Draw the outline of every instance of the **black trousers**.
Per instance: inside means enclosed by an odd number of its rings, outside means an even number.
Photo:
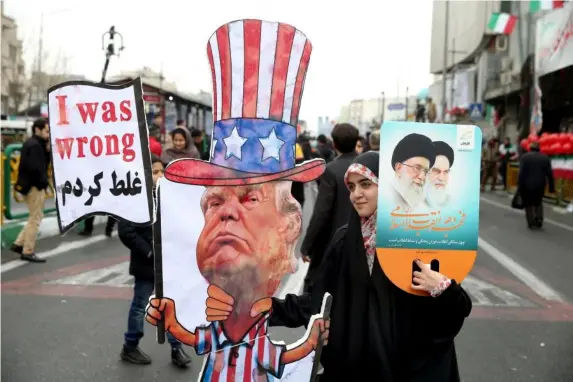
[[[529,226],[530,227],[534,226],[541,227],[543,223],[543,205],[542,203],[538,205],[528,206],[525,207],[525,214],[527,222]]]
[[[95,217],[91,217],[87,218],[84,222],[84,232],[88,233],[92,233],[93,232],[94,222]],[[108,216],[108,218],[106,224],[105,232],[112,232],[116,222],[113,218]]]
[[[510,162],[506,162],[502,161],[500,165],[499,172],[502,178],[503,186],[505,191],[507,188],[507,171],[508,163]]]

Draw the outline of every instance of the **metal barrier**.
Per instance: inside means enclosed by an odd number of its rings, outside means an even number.
[[[573,180],[569,179],[555,179],[555,193],[550,193],[548,187],[545,192],[545,198],[555,202],[558,205],[564,205],[573,201]],[[514,162],[508,164],[507,175],[508,192],[513,193],[516,191],[518,182],[519,164],[520,163]]]
[[[16,191],[14,187],[18,178],[18,169],[20,161],[20,152],[23,145],[19,143],[17,144],[11,144],[7,146],[2,154],[2,174],[3,180],[1,197],[2,199],[2,218],[11,219],[20,219],[27,218],[29,214],[28,212],[22,213],[12,213],[12,196],[16,202],[24,202],[24,196]],[[50,163],[48,170],[49,187],[46,191],[46,198],[54,198],[54,192],[52,171],[52,167]],[[44,208],[44,213],[50,213],[57,210],[54,208]]]

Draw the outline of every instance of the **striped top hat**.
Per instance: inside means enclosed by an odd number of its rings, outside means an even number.
[[[306,73],[312,48],[310,42],[303,33],[292,26],[282,23],[248,19],[234,21],[219,27],[209,40],[207,51],[211,69],[213,85],[213,112],[214,124],[211,145],[211,153],[209,162],[195,159],[181,159],[168,164],[164,176],[173,182],[210,186],[257,184],[277,180],[308,182],[317,178],[324,172],[325,164],[322,159],[308,161],[299,165],[295,164],[295,156],[298,118]]]

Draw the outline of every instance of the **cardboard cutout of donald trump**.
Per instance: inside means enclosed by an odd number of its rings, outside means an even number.
[[[325,168],[324,160],[313,160],[295,166],[296,129],[305,76],[311,52],[311,43],[302,32],[287,24],[256,20],[237,20],[222,26],[209,39],[208,53],[213,79],[214,122],[210,160],[182,159],[169,163],[159,187],[161,236],[158,254],[161,262],[156,269],[156,277],[163,288],[158,288],[147,309],[147,320],[154,325],[163,324],[165,329],[181,342],[194,347],[198,355],[206,354],[200,381],[264,381],[285,378],[285,366],[308,358],[327,335],[328,324],[318,315],[312,319],[304,338],[290,347],[270,340],[267,331],[272,306],[270,298],[278,292],[284,279],[295,271],[298,261],[294,251],[302,229],[301,205],[291,196],[291,182],[310,182],[320,176]]]

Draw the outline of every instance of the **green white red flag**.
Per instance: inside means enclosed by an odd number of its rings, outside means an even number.
[[[513,32],[515,25],[517,21],[517,17],[507,13],[494,13],[490,18],[487,28],[491,33],[498,34],[509,35]]]
[[[534,0],[530,1],[530,12],[532,13],[536,13],[540,11],[546,10],[550,10],[558,8],[562,8],[564,4],[564,0]]]

